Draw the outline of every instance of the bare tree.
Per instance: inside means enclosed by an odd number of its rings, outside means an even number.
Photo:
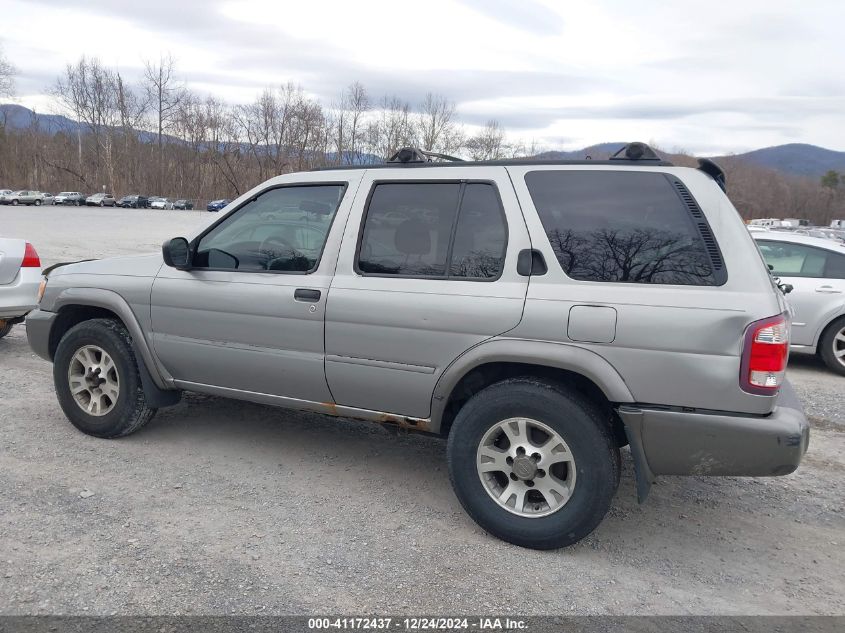
[[[493,160],[503,158],[505,148],[504,143],[504,133],[497,120],[490,120],[481,131],[467,140],[466,147],[471,156],[474,160]]]
[[[0,98],[10,98],[14,96],[15,92],[15,82],[14,80],[17,70],[8,60],[3,53],[1,46],[0,49]]]
[[[368,140],[371,151],[376,155],[386,159],[402,147],[416,144],[416,132],[410,105],[395,96],[383,98],[379,103],[377,115],[368,128]]]
[[[163,146],[163,136],[169,129],[185,94],[184,85],[176,78],[176,63],[173,57],[169,54],[160,56],[158,62],[146,61],[144,76],[146,93],[150,104],[157,136],[157,164],[158,170],[157,189],[161,189],[163,178],[164,161]]]
[[[423,149],[449,154],[458,151],[463,143],[464,139],[460,129],[455,120],[456,110],[456,105],[441,95],[427,93],[417,116],[417,122],[419,141]]]

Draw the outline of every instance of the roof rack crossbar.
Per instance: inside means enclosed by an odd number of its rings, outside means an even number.
[[[433,159],[438,159],[450,162],[463,162],[463,159],[445,154],[430,151],[412,147],[403,147],[393,154],[386,162],[391,163],[410,163],[433,162]]]

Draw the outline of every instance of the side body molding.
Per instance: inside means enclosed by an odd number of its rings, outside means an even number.
[[[488,363],[520,363],[558,368],[580,374],[594,382],[611,403],[631,403],[636,402],[623,379],[609,362],[597,354],[581,346],[553,342],[511,338],[494,338],[473,347],[453,361],[442,374],[433,392],[431,431],[438,432],[449,396],[462,377],[475,368]]]
[[[123,322],[132,338],[136,353],[143,360],[143,365],[156,387],[163,390],[172,389],[172,378],[163,371],[157,362],[135,314],[125,299],[114,291],[97,288],[73,287],[62,290],[52,303],[50,310],[57,313],[64,307],[74,305],[83,305],[107,309],[115,313]]]

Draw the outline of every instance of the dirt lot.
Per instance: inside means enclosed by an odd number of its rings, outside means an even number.
[[[50,364],[30,353],[22,326],[0,344],[0,613],[155,614],[184,613],[324,613],[719,614],[845,614],[845,432],[844,379],[827,373],[814,359],[795,358],[789,373],[814,423],[810,450],[802,467],[792,476],[769,479],[662,478],[643,507],[636,503],[630,455],[625,451],[623,481],[609,516],[594,534],[570,549],[545,553],[520,549],[485,535],[464,513],[449,487],[442,440],[389,431],[377,425],[332,419],[205,396],[187,396],[179,406],[162,411],[142,432],[118,441],[99,440],[80,434],[65,420],[54,398]],[[164,240],[214,216],[206,213],[0,207],[0,234],[30,238],[47,264],[72,259],[153,250]]]

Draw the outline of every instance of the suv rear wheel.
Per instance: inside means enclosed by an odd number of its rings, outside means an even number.
[[[93,319],[79,324],[70,329],[60,341],[55,355],[53,369],[55,387],[60,405],[70,422],[84,433],[101,438],[116,438],[132,433],[144,426],[157,412],[147,404],[131,339],[123,325],[112,319]]]
[[[840,374],[845,375],[845,317],[840,317],[829,325],[824,332],[819,343],[819,349],[821,357],[829,369]]]
[[[599,409],[576,393],[556,384],[525,377],[512,379],[492,385],[472,397],[457,414],[446,447],[451,482],[463,507],[483,529],[504,540],[520,546],[538,549],[553,549],[573,544],[587,535],[599,524],[607,512],[619,483],[620,457],[608,424],[604,422]]]

